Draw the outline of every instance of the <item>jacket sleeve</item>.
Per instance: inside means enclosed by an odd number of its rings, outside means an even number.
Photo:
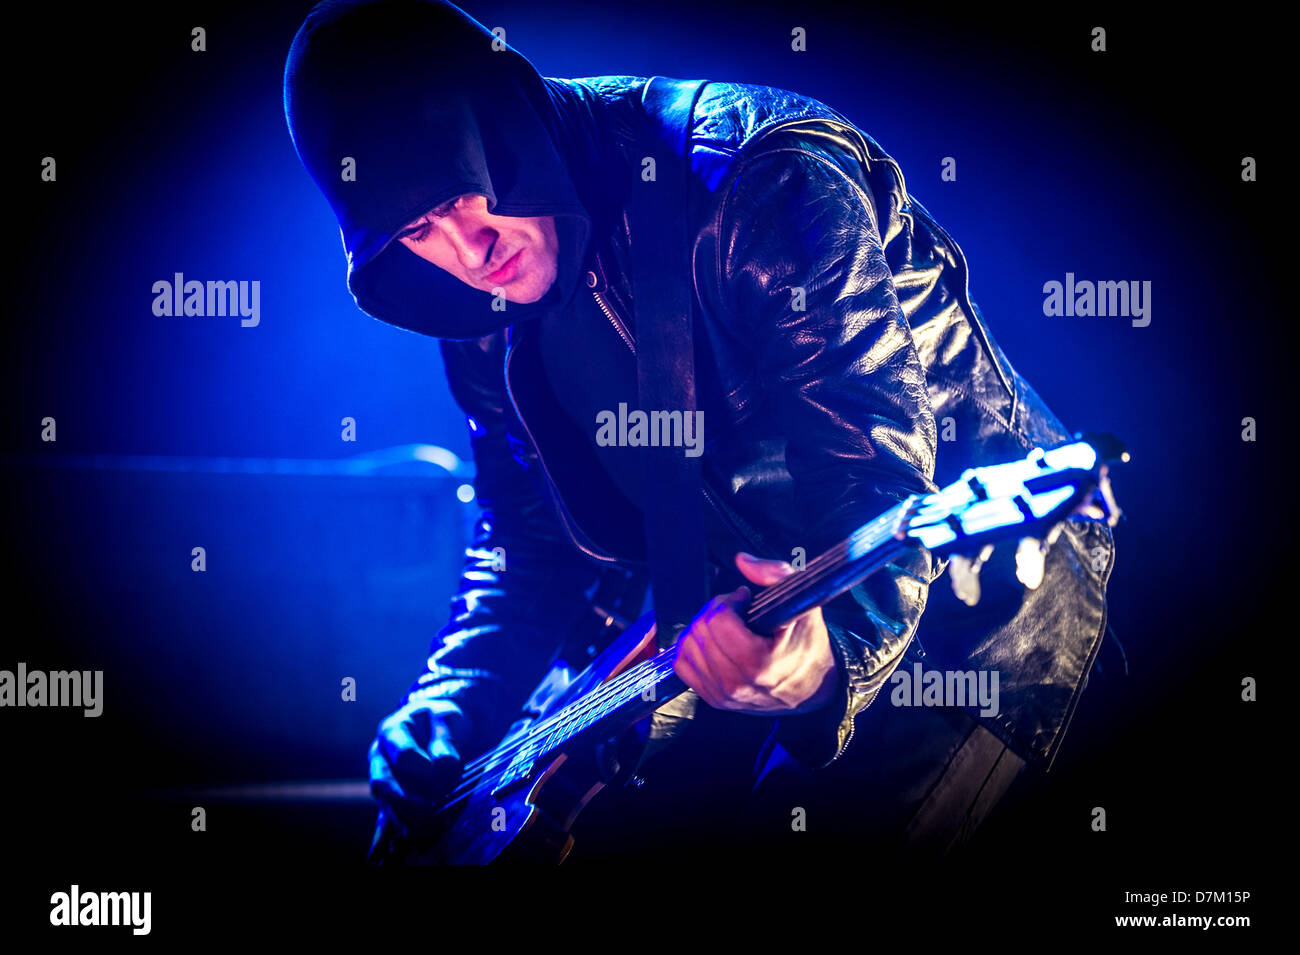
[[[454,705],[448,721],[461,756],[471,757],[494,745],[517,716],[578,619],[591,610],[587,598],[600,570],[572,546],[564,533],[543,480],[523,454],[516,455],[508,425],[515,420],[504,385],[504,332],[475,341],[442,341],[441,349],[453,397],[466,415],[476,469],[475,488],[479,511],[449,621],[434,638],[426,670],[409,691],[408,699],[441,699]]]
[[[810,559],[910,494],[933,491],[936,431],[923,372],[884,257],[871,196],[862,176],[829,159],[823,148],[788,141],[745,160],[720,203],[718,214],[717,306],[728,310],[728,322],[746,331],[765,406],[786,441],[786,460],[806,535],[800,542]],[[776,739],[801,762],[819,768],[837,757],[852,736],[854,716],[873,700],[902,657],[917,627],[936,568],[929,553],[918,547],[823,608],[837,663],[839,686],[833,701],[817,710],[780,719]]]

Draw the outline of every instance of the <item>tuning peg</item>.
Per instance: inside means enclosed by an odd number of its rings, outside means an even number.
[[[1045,573],[1045,559],[1050,549],[1064,529],[1064,523],[1059,523],[1050,530],[1045,538],[1041,540],[1031,537],[1022,538],[1018,544],[1015,556],[1016,576],[1027,589],[1034,590],[1040,586]]]
[[[1099,476],[1096,490],[1076,508],[1074,513],[1082,515],[1094,520],[1106,522],[1110,527],[1115,527],[1122,516],[1122,511],[1115,498],[1109,479],[1109,467],[1104,464],[1099,467]]]
[[[1122,512],[1115,499],[1109,479],[1109,467],[1103,464],[1099,470],[1099,479],[1097,492],[1101,498],[1105,519],[1110,527],[1114,528],[1122,516]]]
[[[978,603],[981,593],[979,581],[979,573],[983,565],[994,551],[991,543],[985,545],[979,553],[973,557],[968,557],[958,554],[953,554],[949,563],[949,570],[952,589],[957,598],[970,607]]]
[[[1016,576],[1025,587],[1031,590],[1036,590],[1043,580],[1047,547],[1043,541],[1030,537],[1020,538],[1015,555]]]

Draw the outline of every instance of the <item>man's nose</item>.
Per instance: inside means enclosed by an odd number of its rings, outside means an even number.
[[[458,260],[466,270],[477,271],[487,264],[493,246],[497,238],[495,229],[478,217],[471,214],[458,214],[454,212],[442,220],[440,224],[456,252]]]

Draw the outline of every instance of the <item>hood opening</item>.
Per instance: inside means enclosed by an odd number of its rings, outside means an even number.
[[[313,8],[294,38],[286,64],[284,84],[285,113],[296,152],[336,214],[347,259],[347,286],[362,311],[390,324],[437,338],[472,339],[567,306],[577,288],[593,224],[553,138],[560,134],[559,115],[546,82],[526,59],[453,4],[437,0],[327,0]],[[554,216],[560,248],[556,281],[539,301],[492,310],[493,295],[470,286],[411,252],[393,237],[412,220],[449,199],[467,193],[485,194],[491,212],[505,216]]]

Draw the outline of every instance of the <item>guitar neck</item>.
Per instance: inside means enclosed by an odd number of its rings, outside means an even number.
[[[758,591],[741,612],[747,626],[755,633],[770,636],[781,626],[810,609],[824,604],[863,580],[892,560],[897,554],[914,545],[894,535],[906,504],[898,504],[780,582]],[[635,708],[644,713],[654,710],[686,689],[673,671],[678,649],[675,644],[637,665],[593,693],[589,701],[584,701],[592,716],[562,729],[580,730],[604,715],[642,701],[647,705]]]
[[[748,627],[755,633],[770,635],[782,625],[815,606],[821,606],[863,580],[912,545],[895,535],[905,504],[898,504],[780,582],[759,591],[742,613]]]

